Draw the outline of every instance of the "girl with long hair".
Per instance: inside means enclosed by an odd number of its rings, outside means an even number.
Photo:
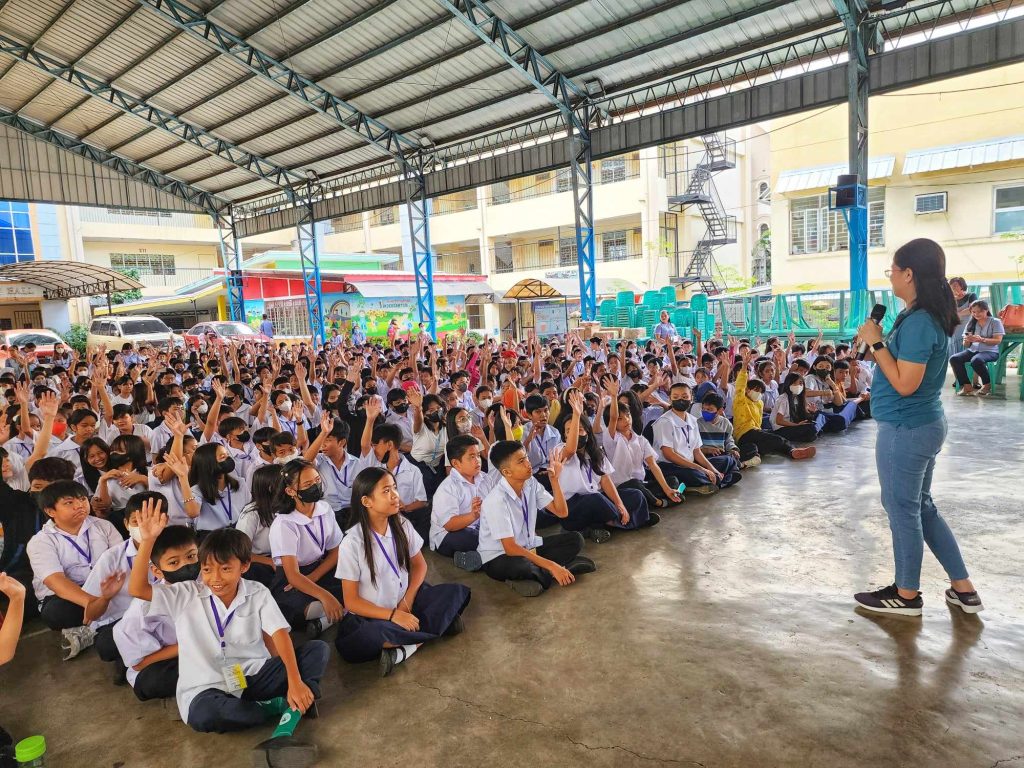
[[[262,465],[254,471],[249,478],[251,494],[251,499],[237,520],[236,528],[248,535],[252,544],[252,562],[244,577],[256,581],[269,587],[275,574],[275,566],[271,555],[270,536],[270,528],[275,518],[275,510],[281,490],[282,482],[282,468],[276,464]]]
[[[194,499],[199,502],[200,510],[195,523],[200,534],[226,527],[233,527],[239,516],[251,499],[249,485],[238,481],[234,474],[235,464],[226,446],[214,443],[198,446],[191,460],[188,477]]]

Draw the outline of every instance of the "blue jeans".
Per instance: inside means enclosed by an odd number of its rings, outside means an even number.
[[[999,356],[998,351],[987,351],[973,352],[969,350],[965,350],[957,354],[952,355],[949,359],[950,365],[960,386],[968,384],[970,380],[966,370],[968,363],[980,378],[983,385],[990,385],[990,379],[987,364],[998,360]]]
[[[923,548],[925,542],[952,580],[967,579],[968,574],[955,538],[936,508],[931,495],[931,487],[936,457],[948,432],[946,422],[943,418],[914,428],[888,422],[879,422],[876,444],[876,462],[881,490],[881,500],[888,516],[893,542],[896,586],[908,590],[919,590]]]

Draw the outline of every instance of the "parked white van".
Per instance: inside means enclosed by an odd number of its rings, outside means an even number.
[[[127,315],[121,317],[113,316],[95,319],[91,322],[86,342],[90,347],[102,344],[109,350],[119,351],[125,343],[132,342],[137,348],[142,342],[160,350],[170,350],[172,331],[162,320],[154,316],[136,315]]]

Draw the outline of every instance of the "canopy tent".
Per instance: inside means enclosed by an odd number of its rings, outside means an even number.
[[[504,299],[525,300],[532,300],[552,298],[578,298],[580,294],[580,286],[577,278],[528,278],[520,281],[507,290],[504,295]],[[616,278],[600,278],[596,279],[597,296],[614,295],[622,291],[640,292],[637,287],[624,279]]]
[[[26,261],[0,266],[0,279],[20,281],[43,288],[43,298],[49,300],[71,299],[105,294],[109,296],[112,292],[144,288],[143,284],[129,276],[100,265],[62,260],[40,260],[36,261]]]

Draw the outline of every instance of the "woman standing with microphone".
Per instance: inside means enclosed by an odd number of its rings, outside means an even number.
[[[871,346],[876,366],[871,392],[872,413],[877,423],[876,460],[882,503],[889,518],[895,563],[895,583],[880,590],[855,594],[857,604],[871,611],[917,616],[922,614],[923,601],[919,589],[924,543],[933,552],[952,582],[945,594],[946,601],[970,614],[982,611],[982,603],[968,576],[956,539],[936,508],[930,493],[935,463],[948,429],[939,397],[945,380],[950,336],[959,322],[954,298],[945,276],[945,254],[937,242],[916,238],[895,251],[891,269],[886,271],[895,295],[907,305],[884,340],[881,327],[870,319],[857,330],[861,339]]]

